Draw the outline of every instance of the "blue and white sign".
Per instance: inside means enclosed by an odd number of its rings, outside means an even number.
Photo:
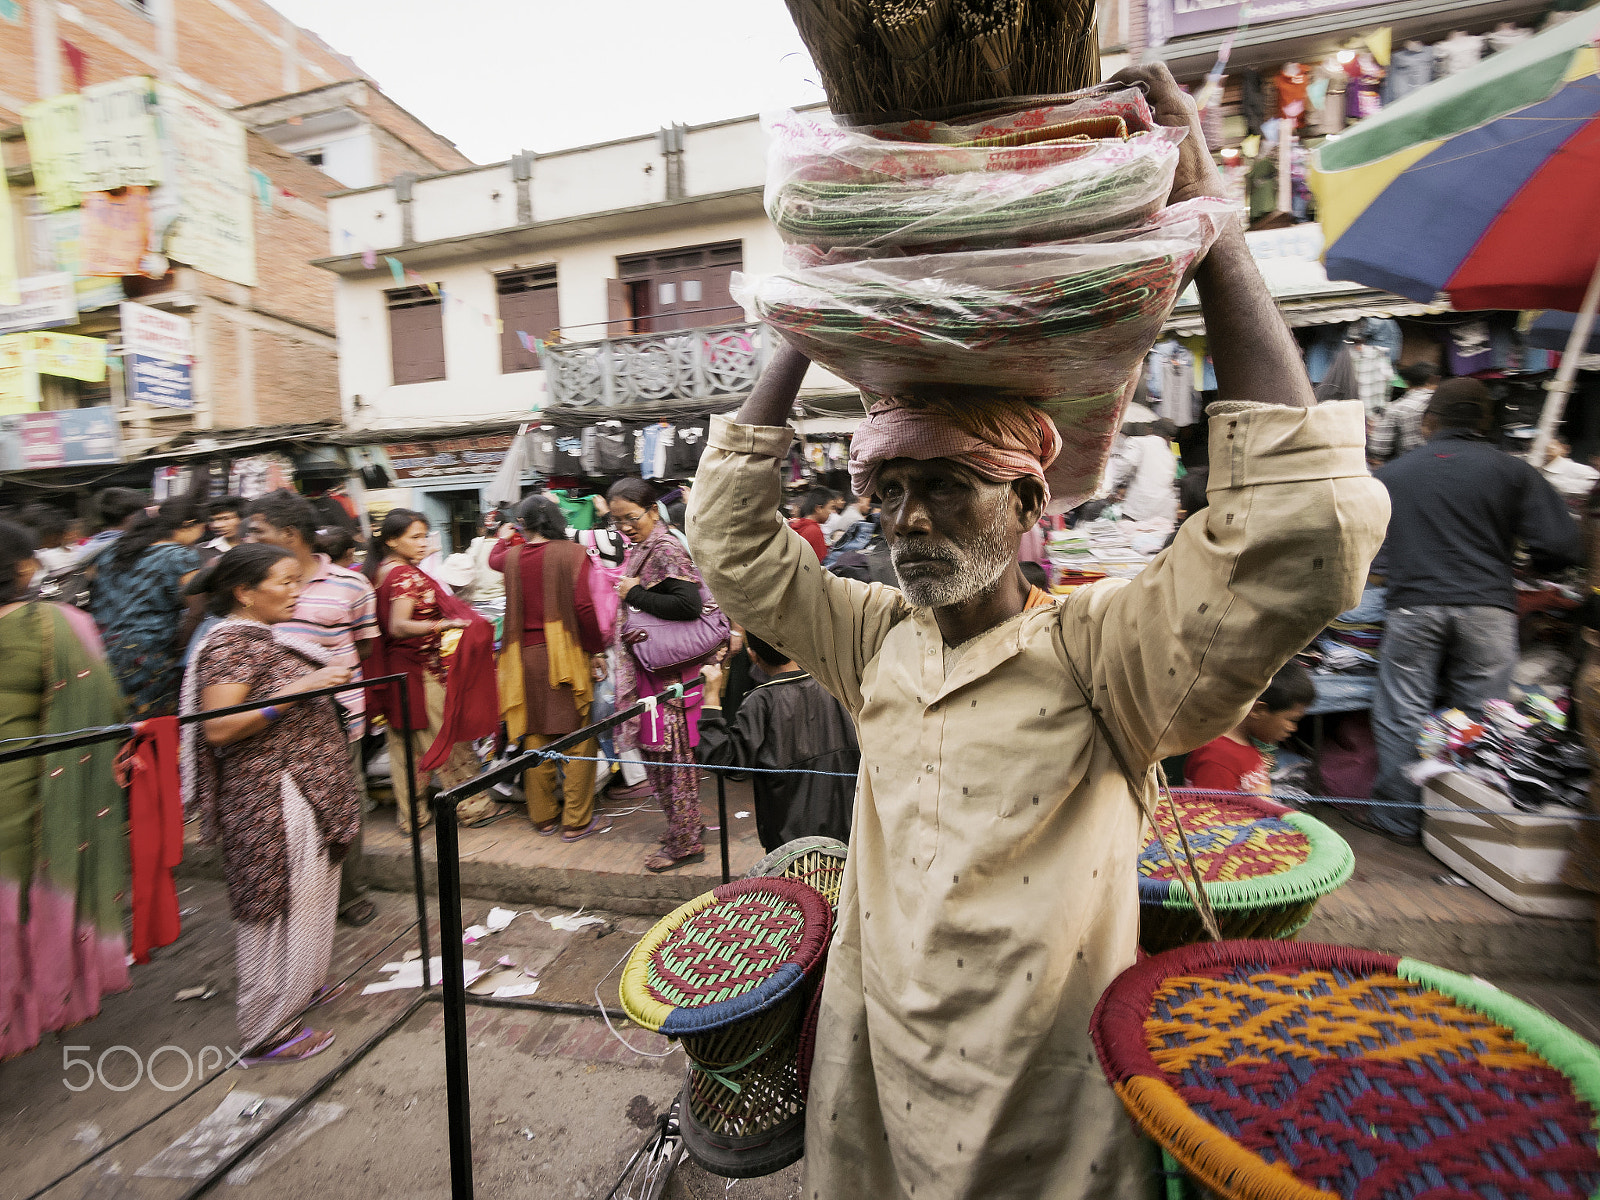
[[[185,362],[176,362],[137,353],[129,353],[124,357],[131,400],[191,411],[194,407],[191,384],[191,366]]]

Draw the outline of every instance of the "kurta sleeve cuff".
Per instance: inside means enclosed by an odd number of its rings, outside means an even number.
[[[739,423],[726,415],[714,415],[711,419],[707,445],[711,448],[736,453],[749,454],[779,459],[786,457],[794,436],[794,430],[791,426],[776,427],[747,425]]]
[[[1222,401],[1209,406],[1211,472],[1207,493],[1252,486],[1367,476],[1364,407],[1359,401],[1338,401],[1305,407]]]

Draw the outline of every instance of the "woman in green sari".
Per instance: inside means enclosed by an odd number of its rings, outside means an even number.
[[[0,764],[0,1060],[29,1051],[44,1033],[77,1025],[98,1015],[102,995],[128,987],[127,949],[121,907],[128,884],[126,806],[112,769],[118,743],[108,742]],[[78,610],[30,599],[29,588],[37,569],[32,533],[13,523],[0,520],[0,751],[19,748],[31,739],[120,722],[121,704],[92,622]]]

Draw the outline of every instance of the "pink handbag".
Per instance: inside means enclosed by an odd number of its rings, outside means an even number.
[[[624,634],[643,633],[645,638],[628,645],[640,666],[648,673],[660,675],[709,660],[731,637],[731,624],[703,582],[698,585],[701,602],[700,614],[689,620],[668,620],[634,609],[630,610],[623,628]]]

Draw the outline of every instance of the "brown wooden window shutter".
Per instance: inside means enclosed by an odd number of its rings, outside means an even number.
[[[546,266],[496,274],[496,289],[502,330],[500,337],[501,367],[503,373],[540,369],[541,365],[536,353],[524,348],[519,332],[544,341],[550,341],[559,328],[559,311],[556,267]]]
[[[390,329],[393,384],[398,385],[446,379],[443,327],[443,306],[440,298],[425,287],[409,287],[386,292]]]

